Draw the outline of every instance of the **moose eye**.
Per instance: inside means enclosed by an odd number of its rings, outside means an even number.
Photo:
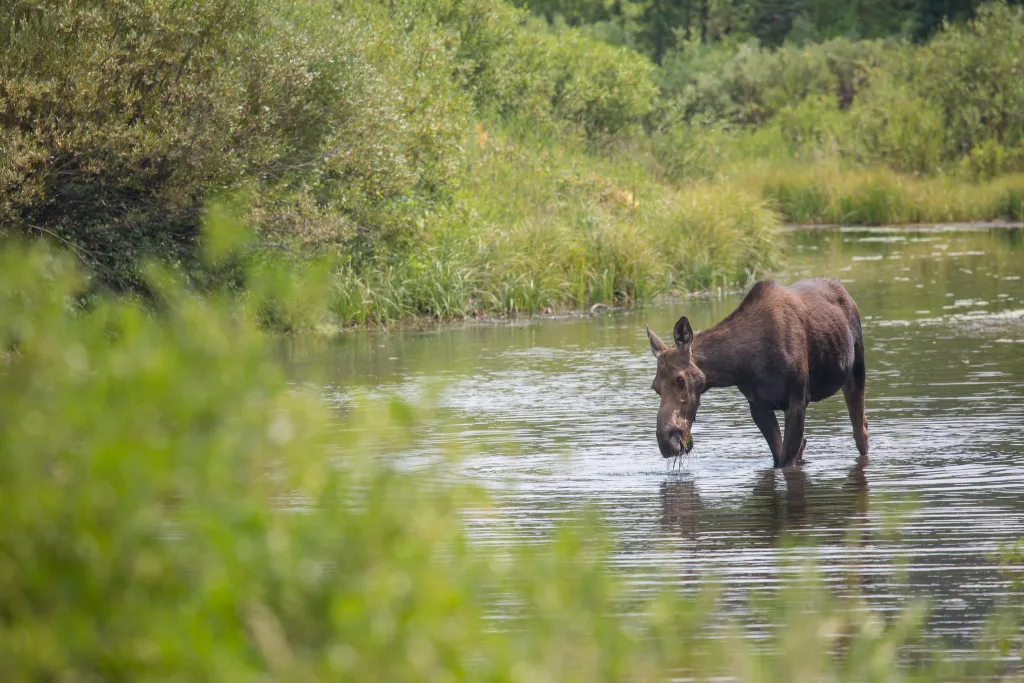
[[[676,376],[676,382],[679,388],[686,388],[686,381],[684,375],[681,374]]]

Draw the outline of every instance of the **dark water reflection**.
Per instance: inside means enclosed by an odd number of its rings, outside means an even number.
[[[653,429],[658,400],[650,388],[653,370],[643,324],[666,334],[684,311],[699,330],[722,318],[739,302],[739,296],[689,300],[601,318],[534,321],[515,325],[470,325],[418,333],[364,334],[333,342],[292,339],[287,356],[298,377],[313,370],[332,381],[332,394],[343,404],[354,391],[411,396],[429,386],[440,386],[440,401],[452,422],[443,434],[425,434],[424,456],[439,443],[456,439],[466,453],[461,472],[493,490],[509,523],[473,529],[484,543],[542,537],[558,519],[572,519],[582,504],[597,504],[620,541],[614,561],[635,592],[650,591],[669,567],[681,585],[691,585],[713,571],[738,605],[750,587],[772,587],[785,569],[779,540],[797,539],[796,555],[816,557],[829,578],[854,575],[880,609],[891,609],[906,594],[930,598],[934,612],[931,632],[959,643],[972,633],[1007,586],[994,571],[991,552],[1024,534],[1024,233],[1004,230],[968,232],[838,230],[793,233],[790,267],[777,277],[785,282],[812,275],[839,276],[862,308],[867,349],[871,462],[859,462],[841,395],[808,409],[806,466],[788,472],[772,470],[770,455],[738,391],[720,390],[706,394],[694,429],[695,451],[674,470],[658,454]],[[891,582],[893,561],[906,562],[907,583]]]

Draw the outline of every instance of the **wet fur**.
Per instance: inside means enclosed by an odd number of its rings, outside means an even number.
[[[785,286],[771,280],[757,282],[734,312],[716,325],[691,337],[691,342],[683,344],[689,325],[684,316],[675,327],[676,346],[669,349],[651,332],[651,346],[660,360],[654,388],[662,395],[662,408],[659,412],[659,444],[665,457],[673,457],[671,435],[683,428],[687,437],[700,395],[712,388],[736,386],[749,402],[752,417],[768,443],[776,466],[788,466],[800,462],[806,442],[803,434],[806,405],[832,396],[842,388],[851,417],[856,444],[862,456],[868,455],[867,423],[864,416],[865,368],[863,335],[857,305],[838,281],[819,277]],[[781,431],[774,411],[786,412],[784,436]],[[682,405],[682,409],[671,406],[674,400]],[[677,419],[677,415],[690,415],[689,419]]]

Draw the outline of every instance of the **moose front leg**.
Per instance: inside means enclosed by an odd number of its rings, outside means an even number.
[[[769,446],[773,459],[774,467],[779,467],[782,448],[782,438],[777,418],[774,411],[767,407],[755,403],[751,400],[750,405],[751,416],[761,432]]]
[[[804,436],[804,427],[807,402],[802,400],[793,400],[785,412],[785,431],[782,449],[782,468],[796,464],[801,460],[806,443]]]

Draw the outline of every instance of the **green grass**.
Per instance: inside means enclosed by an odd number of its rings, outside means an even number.
[[[910,223],[943,223],[985,220],[1024,221],[1024,174],[1007,174],[991,180],[974,182],[951,176],[915,176],[884,169],[845,168],[833,161],[779,166],[767,163],[756,163],[735,169],[736,181],[746,186],[760,186],[764,196],[779,212],[785,222],[801,224],[821,223],[855,225],[874,225]]]
[[[907,652],[924,625],[924,605],[911,601],[887,616],[872,610],[855,581],[828,586],[811,566],[792,565],[779,573],[779,587],[751,604],[754,623],[769,624],[756,644],[712,588],[696,592],[677,589],[671,566],[659,578],[663,589],[650,599],[628,599],[625,578],[608,569],[615,543],[592,512],[572,510],[545,538],[501,544],[479,543],[466,528],[467,516],[500,530],[503,515],[495,502],[439,465],[417,473],[391,468],[394,454],[414,452],[425,432],[440,433],[443,424],[429,406],[392,402],[358,403],[339,418],[312,390],[289,384],[256,322],[273,296],[279,316],[321,295],[270,264],[250,274],[250,297],[241,303],[233,296],[197,298],[165,274],[149,276],[164,305],[157,314],[120,300],[101,299],[87,312],[70,312],[66,303],[82,285],[67,260],[6,245],[0,256],[0,406],[0,656],[6,681],[394,681],[661,681],[678,678],[766,681],[940,681],[1001,674],[999,655],[1020,636],[1013,604],[997,614],[970,665]],[[458,451],[441,443],[441,453],[456,462]],[[282,279],[293,281],[288,297],[280,297]],[[1019,566],[1020,558],[1007,554],[1007,567]]]
[[[628,137],[602,147],[569,136],[561,138],[480,129],[469,141],[458,190],[450,206],[433,212],[421,231],[419,246],[396,259],[383,257],[335,271],[326,309],[331,323],[345,325],[425,316],[440,319],[590,308],[593,304],[641,305],[661,293],[746,286],[780,264],[777,228],[781,223],[867,225],[1024,219],[1024,174],[1006,174],[991,180],[972,181],[949,175],[920,176],[841,163],[834,159],[787,159],[770,136],[758,132],[757,158],[746,156],[742,147],[752,136],[715,137],[724,159],[709,179],[669,180],[647,144]]]
[[[341,323],[358,323],[423,315],[444,318],[476,314],[533,313],[547,309],[584,309],[596,303],[641,304],[664,292],[744,284],[769,271],[777,262],[775,239],[778,218],[756,194],[710,183],[679,187],[657,179],[633,148],[596,150],[582,140],[514,137],[498,130],[475,136],[452,208],[435,213],[422,231],[423,245],[398,262],[380,259],[367,267],[341,269],[335,279],[330,309]]]

